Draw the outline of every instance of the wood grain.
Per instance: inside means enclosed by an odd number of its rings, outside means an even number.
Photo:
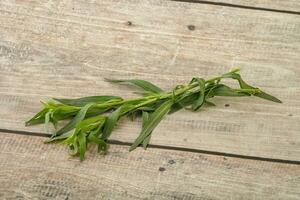
[[[39,110],[39,100],[49,97],[75,97],[98,94],[117,94],[129,97],[127,89],[105,83],[102,78],[140,78],[149,80],[160,85],[165,89],[170,89],[176,84],[187,82],[192,77],[196,75],[207,77],[223,73],[233,67],[241,66],[243,75],[250,83],[262,88],[283,100],[283,105],[252,98],[231,99],[219,98],[214,101],[220,106],[195,113],[185,111],[169,116],[153,134],[152,144],[156,144],[208,150],[247,155],[283,159],[300,160],[300,121],[300,70],[299,66],[300,42],[300,18],[294,15],[250,10],[241,10],[234,8],[200,4],[192,4],[164,1],[144,1],[132,0],[114,2],[109,1],[87,2],[54,1],[50,4],[42,1],[33,1],[1,2],[0,21],[0,94],[0,127],[13,130],[43,131],[42,127],[23,128],[24,121]],[[132,142],[138,134],[140,126],[137,122],[128,124],[121,122],[112,139]],[[189,30],[188,25],[194,25],[196,30]],[[225,103],[230,103],[230,107],[224,107]]]
[[[147,152],[140,149],[129,154],[127,146],[111,145],[110,153],[104,157],[95,153],[95,148],[91,149],[85,161],[81,162],[76,158],[69,157],[63,145],[42,145],[43,138],[39,137],[0,133],[0,185],[1,183],[0,195],[1,199],[124,199],[233,199],[299,199],[300,195],[299,189],[300,183],[300,165],[293,165],[231,158],[193,153],[155,149],[150,148]]]
[[[300,12],[300,2],[297,0],[288,0],[284,1],[280,0],[210,0],[207,2],[213,2],[220,3],[231,4],[237,6],[246,6],[256,8],[262,8],[276,10],[287,11]],[[198,0],[195,1],[203,2],[204,1]]]

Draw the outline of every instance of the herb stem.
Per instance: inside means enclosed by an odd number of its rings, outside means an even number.
[[[273,102],[282,103],[279,99],[258,89],[246,83],[237,72],[240,69],[235,69],[227,73],[205,80],[199,77],[193,77],[191,81],[184,85],[178,85],[171,91],[167,92],[147,81],[138,79],[126,80],[110,80],[114,83],[129,83],[144,89],[144,96],[138,98],[124,99],[118,96],[93,96],[76,99],[52,99],[55,101],[43,102],[44,108],[25,124],[32,125],[41,123],[57,125],[58,121],[68,118],[72,118],[69,123],[53,134],[48,142],[59,141],[63,141],[63,143],[68,145],[72,155],[79,155],[82,161],[89,143],[97,143],[99,151],[106,152],[108,147],[107,140],[111,134],[119,119],[127,115],[136,116],[142,113],[143,123],[141,132],[131,147],[130,151],[134,149],[141,144],[146,148],[149,143],[152,132],[155,128],[166,115],[190,106],[194,112],[206,104],[215,105],[207,99],[217,96],[249,96],[253,95]],[[240,88],[236,89],[219,82],[225,78],[230,78],[239,82]]]

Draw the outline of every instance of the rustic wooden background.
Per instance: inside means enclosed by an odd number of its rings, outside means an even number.
[[[196,0],[101,0],[97,1],[45,0],[18,1],[0,0],[0,175],[0,199],[187,199],[300,199],[300,0],[254,0],[210,0],[206,1]],[[226,72],[234,67],[240,67],[242,74],[248,82],[262,88],[283,100],[282,105],[255,98],[218,98],[213,101],[219,106],[196,112],[182,111],[166,118],[155,131],[151,141],[152,147],[145,151],[141,149],[128,153],[129,145],[139,133],[140,122],[120,123],[114,133],[110,153],[105,157],[98,155],[91,149],[84,162],[69,156],[65,147],[61,145],[44,145],[45,133],[42,126],[24,127],[24,122],[41,109],[39,100],[51,97],[78,97],[90,95],[116,94],[128,97],[132,96],[126,88],[105,83],[104,78],[139,78],[149,80],[166,89],[170,89],[176,84],[185,82],[195,75],[207,77]]]

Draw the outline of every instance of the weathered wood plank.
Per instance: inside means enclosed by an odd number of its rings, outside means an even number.
[[[154,133],[152,143],[264,157],[300,160],[300,144],[299,130],[300,98],[299,87],[300,19],[296,16],[249,10],[242,11],[232,8],[198,4],[191,4],[163,1],[143,1],[131,0],[114,3],[110,1],[92,2],[82,2],[54,1],[51,5],[37,1],[10,3],[2,3],[0,14],[1,55],[0,66],[0,104],[1,108],[0,117],[1,128],[19,130],[42,131],[41,127],[24,129],[23,122],[39,110],[39,100],[49,96],[62,97],[74,97],[98,94],[114,94],[127,95],[128,91],[122,87],[112,86],[102,80],[106,77],[115,78],[141,78],[150,80],[168,89],[176,84],[185,82],[195,75],[208,76],[220,74],[235,66],[242,66],[242,72],[250,83],[263,88],[284,100],[281,105],[252,98],[250,104],[248,99],[229,99],[219,98],[216,102],[220,107],[204,110],[198,113],[182,112],[168,117]],[[130,142],[138,135],[139,126],[136,122],[132,124],[122,123],[112,138]],[[195,25],[195,31],[188,30],[187,25]],[[224,103],[230,103],[230,107],[224,107]],[[127,21],[132,21],[130,26]]]
[[[150,148],[146,152],[141,149],[129,153],[126,146],[111,145],[110,153],[104,157],[96,154],[95,149],[91,149],[85,161],[81,162],[76,158],[69,157],[63,145],[46,145],[42,143],[43,139],[39,137],[0,133],[0,182],[1,186],[0,193],[1,199],[20,199],[24,198],[33,199],[299,199],[300,195],[299,189],[300,185],[300,165],[282,164],[209,155],[177,151],[154,149]]]
[[[284,0],[286,1],[278,0],[210,0],[207,2],[213,2],[220,3],[231,4],[237,6],[247,6],[255,8],[262,8],[276,10],[287,11],[300,12],[300,2],[297,0]],[[195,0],[200,2],[202,1],[200,0]]]

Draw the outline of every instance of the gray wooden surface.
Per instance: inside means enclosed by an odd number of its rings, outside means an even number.
[[[80,1],[65,1],[0,1],[0,130],[0,156],[1,162],[0,177],[1,185],[0,198],[14,199],[18,196],[31,199],[94,199],[233,199],[299,199],[300,155],[300,16],[296,14],[249,9],[200,3],[175,2],[162,0]],[[128,153],[128,146],[111,145],[111,153],[106,157],[89,153],[85,162],[81,163],[75,158],[70,158],[65,148],[57,145],[43,145],[44,138],[27,135],[33,132],[45,133],[42,126],[24,128],[24,121],[41,109],[39,100],[51,97],[77,97],[89,95],[116,94],[128,97],[133,96],[127,88],[106,83],[103,78],[139,78],[151,81],[168,90],[177,84],[187,82],[194,76],[208,77],[224,73],[234,67],[240,67],[242,74],[248,82],[262,88],[283,100],[284,104],[277,104],[254,98],[218,98],[213,101],[219,106],[212,108],[207,108],[195,113],[184,111],[168,116],[153,133],[151,144],[173,150],[154,148]],[[114,132],[112,139],[130,144],[139,133],[140,121],[127,123],[124,119]],[[293,1],[271,1],[260,1],[259,7],[284,10],[297,11],[298,3]],[[236,1],[230,2],[248,6],[249,1]],[[168,164],[168,160],[177,160],[176,165]],[[14,135],[14,131],[26,135]],[[166,171],[158,171],[161,166]]]
[[[81,163],[77,158],[71,158],[65,153],[66,149],[63,145],[42,145],[42,138],[38,137],[1,133],[0,137],[1,163],[0,180],[2,197],[9,197],[13,199],[120,199],[297,199],[300,194],[299,188],[300,182],[300,166],[250,160],[231,158],[196,153],[156,149],[151,148],[146,151],[140,149],[129,153],[127,146],[112,145],[109,154],[104,157],[97,155],[93,148],[85,161]]]

